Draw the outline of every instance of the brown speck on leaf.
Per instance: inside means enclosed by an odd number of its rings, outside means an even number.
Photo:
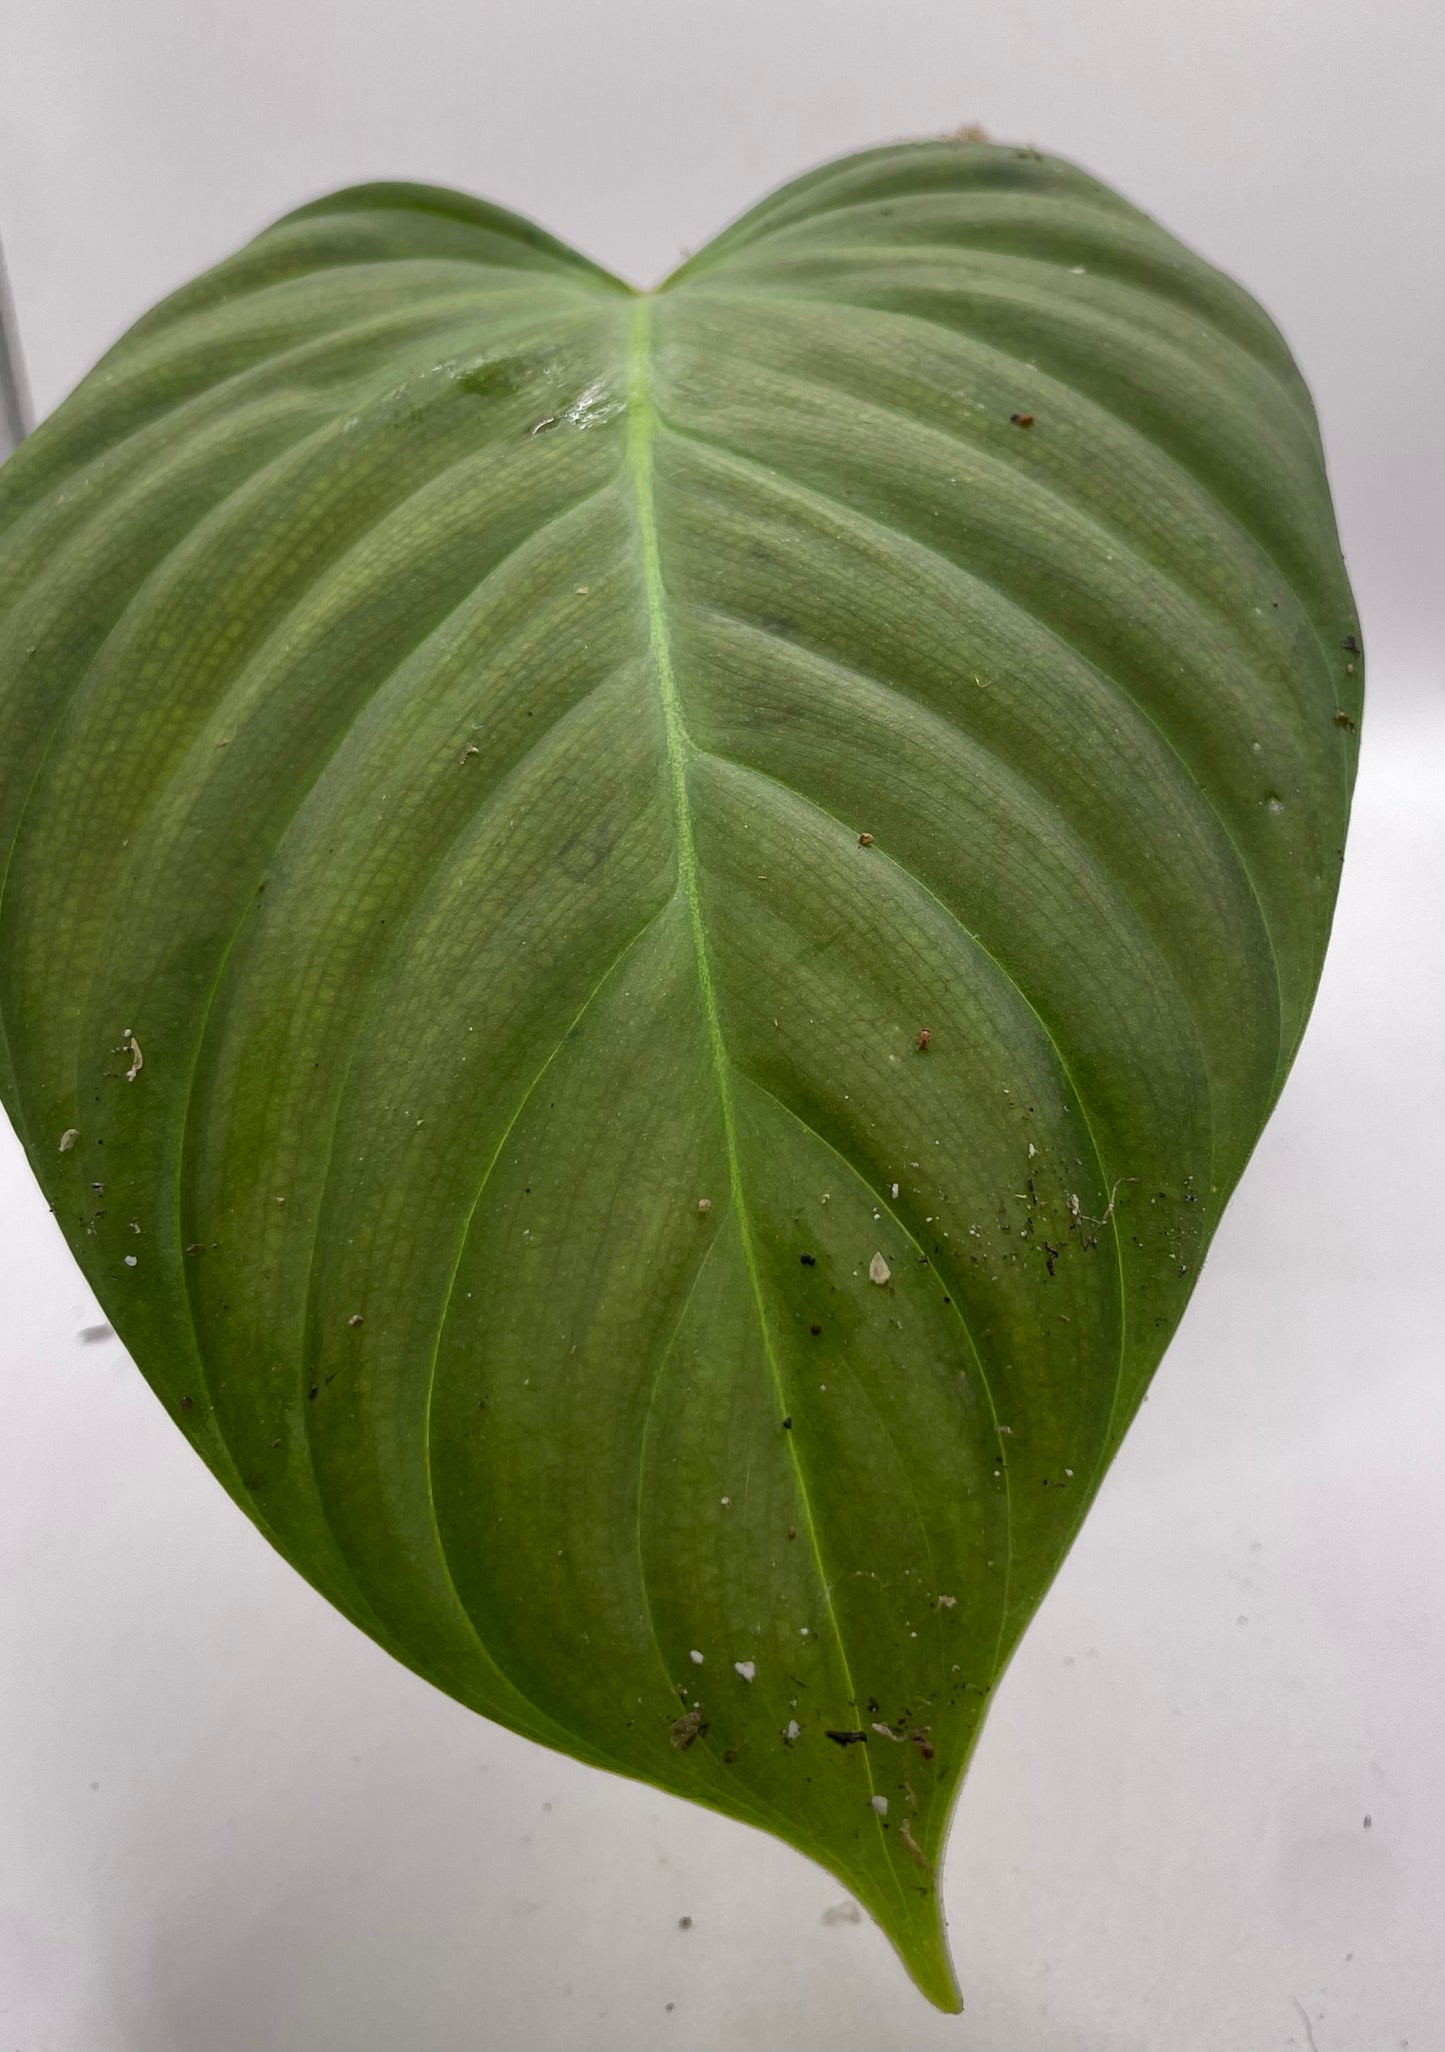
[[[1358,641],[1352,633],[1344,637],[1342,644],[1343,649],[1350,654],[1356,654],[1360,653]]]
[[[918,1032],[917,1047],[919,1052],[928,1052],[931,1042],[931,1029],[924,1027]]]
[[[183,1413],[189,1413],[193,1408],[194,1399],[188,1394],[182,1396],[179,1401],[179,1407]]]
[[[973,121],[946,135],[944,139],[984,144],[990,140],[982,125]]]
[[[67,1152],[71,1150],[79,1136],[78,1129],[70,1128],[63,1133],[59,1142],[59,1152]]]
[[[909,1735],[912,1742],[917,1746],[921,1756],[925,1760],[931,1760],[934,1756],[935,1750],[932,1745],[928,1727],[918,1729],[914,1729]]]
[[[1022,428],[1031,428],[1035,421],[1035,416],[1031,413],[1016,412],[1010,415],[1011,423]]]
[[[198,1256],[203,1250],[203,1243],[190,1243],[185,1249],[186,1255],[192,1257]]]
[[[842,1747],[846,1747],[859,1743],[867,1743],[867,1733],[859,1728],[858,1730],[826,1730],[825,1736]]]
[[[711,1200],[707,1198],[700,1198],[697,1202],[697,1210],[700,1215],[705,1215],[709,1213],[711,1208]]]
[[[126,1042],[131,1054],[131,1064],[125,1075],[126,1082],[134,1082],[143,1069],[144,1059],[140,1048],[134,1034],[129,1034]]]
[[[1347,732],[1355,732],[1356,722],[1348,712],[1341,710],[1336,712],[1334,719],[1336,726]]]
[[[790,1541],[797,1539],[797,1528],[791,1524],[787,1529],[787,1537]]]
[[[364,1323],[363,1314],[352,1314],[348,1319],[348,1326],[352,1328],[360,1327]]]
[[[722,1756],[724,1764],[729,1765],[735,1764],[739,1756],[737,1748],[728,1747],[724,1752]]]
[[[874,836],[868,832],[863,832],[859,834],[858,843],[861,847],[871,847],[874,843]]]
[[[793,1423],[791,1415],[783,1417],[782,1424],[782,1429],[791,1431]]]
[[[914,1838],[908,1820],[904,1818],[899,1827],[899,1834],[916,1865],[930,1876],[934,1876],[935,1868]]]
[[[821,1324],[814,1324],[810,1325],[810,1335],[815,1337],[821,1336],[822,1330]]]
[[[673,1722],[670,1729],[670,1740],[675,1749],[684,1751],[689,1749],[697,1739],[705,1733],[708,1727],[702,1709],[698,1707],[686,1713]]]
[[[816,1256],[810,1252],[804,1252],[799,1255],[800,1264],[806,1267],[814,1267],[816,1264]]]

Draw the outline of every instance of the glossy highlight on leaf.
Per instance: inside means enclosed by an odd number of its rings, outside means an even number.
[[[1095,180],[1037,152],[955,140],[880,149],[821,168],[757,206],[654,293],[641,295],[511,214],[452,192],[361,186],[295,212],[141,320],[0,473],[0,1081],[35,1170],[105,1311],[195,1449],[276,1547],[347,1616],[422,1676],[510,1729],[774,1831],[838,1875],[885,1929],[931,2000],[958,2007],[937,1889],[949,1812],[994,1687],[1135,1411],[1299,1041],[1327,943],[1353,777],[1362,667],[1310,400],[1277,331],[1248,296]]]

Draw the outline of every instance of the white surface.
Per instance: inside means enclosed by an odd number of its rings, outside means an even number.
[[[1317,394],[1372,659],[1372,715],[1336,937],[1311,1033],[1147,1407],[1001,1692],[956,1822],[945,1890],[969,2011],[947,2020],[924,2009],[871,1925],[822,1921],[840,1892],[773,1840],[502,1735],[403,1673],[302,1586],[209,1480],[115,1344],[77,1340],[97,1314],[8,1134],[0,1157],[0,2052],[723,2052],[1285,2052],[1439,2052],[1444,2042],[1444,1273],[1437,1222],[1445,1120],[1445,699],[1441,686],[1441,13],[1435,2],[1316,7],[1269,0],[1160,9],[1156,0],[891,0],[688,6],[279,0],[53,0],[0,14],[0,214],[35,399],[43,412],[150,301],[294,203],[351,178],[400,174],[466,185],[523,209],[635,278],[653,277],[773,183],[833,151],[971,121],[1076,156],[1256,289],[1282,323]]]

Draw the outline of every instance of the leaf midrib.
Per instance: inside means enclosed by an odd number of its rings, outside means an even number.
[[[627,428],[624,463],[634,496],[648,624],[649,650],[662,712],[680,886],[686,905],[725,1137],[731,1205],[738,1222],[741,1247],[780,1417],[788,1415],[789,1403],[768,1322],[742,1178],[729,1057],[724,1040],[708,948],[687,776],[688,760],[696,751],[685,724],[673,662],[666,592],[662,576],[654,484],[653,448],[658,420],[652,377],[652,299],[640,297],[630,317],[626,351]],[[850,1703],[856,1702],[857,1693],[817,1533],[806,1478],[795,1448],[788,1444],[805,1530]],[[864,1763],[871,1795],[877,1788],[865,1750]],[[903,1892],[885,1842],[888,1870]]]

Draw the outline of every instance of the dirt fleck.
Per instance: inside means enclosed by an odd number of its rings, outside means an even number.
[[[915,1863],[922,1870],[931,1876],[935,1873],[934,1867],[914,1838],[908,1821],[905,1817],[899,1825],[899,1835]]]
[[[131,1054],[131,1063],[125,1075],[126,1082],[134,1082],[144,1067],[144,1058],[134,1034],[128,1034],[126,1043]]]
[[[79,1136],[78,1129],[70,1128],[63,1133],[58,1144],[58,1151],[67,1152],[71,1150]]]
[[[698,1200],[696,1208],[699,1215],[707,1215],[711,1209],[711,1200],[705,1197]]]
[[[797,1528],[791,1524],[787,1529],[787,1535],[788,1540],[796,1540],[797,1536]]]
[[[931,1044],[931,1029],[925,1027],[919,1030],[917,1042],[917,1050],[921,1053],[927,1053]]]
[[[194,1399],[188,1394],[182,1396],[179,1401],[179,1407],[183,1413],[188,1413],[193,1409]]]
[[[689,1915],[684,1915],[678,1919],[678,1928],[681,1930],[687,1930],[692,1928],[693,1918]]]
[[[800,1264],[806,1267],[812,1267],[816,1266],[816,1256],[809,1252],[804,1252],[799,1255]]]
[[[364,1322],[363,1314],[352,1314],[348,1319],[348,1326],[352,1328],[360,1327]]]
[[[886,1286],[891,1281],[891,1270],[880,1250],[872,1256],[869,1265],[869,1279],[876,1285],[880,1287]]]
[[[846,1747],[859,1743],[867,1743],[867,1733],[862,1730],[830,1730],[825,1730],[825,1736],[842,1747]]]
[[[1354,732],[1356,728],[1356,723],[1352,716],[1346,711],[1341,709],[1334,715],[1334,722],[1336,726],[1348,732]]]
[[[863,832],[859,834],[858,843],[861,847],[869,847],[874,845],[874,835],[868,832]]]
[[[703,1712],[700,1706],[680,1716],[670,1727],[670,1741],[675,1749],[687,1751],[698,1738],[706,1733],[708,1726]]]
[[[1035,422],[1035,416],[1031,413],[1016,412],[1010,415],[1011,423],[1022,428],[1030,428]]]

